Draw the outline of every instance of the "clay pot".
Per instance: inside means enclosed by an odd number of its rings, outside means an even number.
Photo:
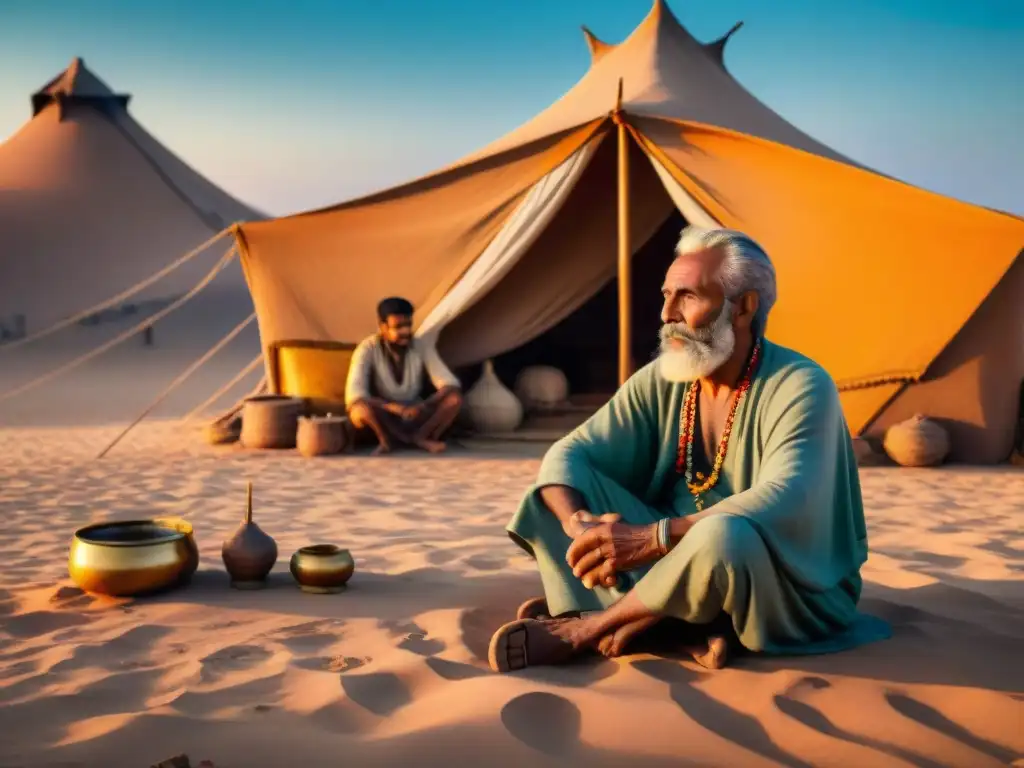
[[[298,418],[304,408],[304,401],[297,398],[275,395],[260,395],[245,399],[243,407],[240,440],[243,447],[251,449],[283,449],[295,447]]]
[[[308,457],[341,453],[348,446],[348,417],[327,414],[327,416],[317,416],[299,417],[296,439],[296,444],[299,454]]]
[[[526,410],[549,411],[564,403],[568,398],[569,390],[568,379],[562,371],[552,366],[529,366],[521,371],[516,380],[514,391]]]
[[[906,421],[893,426],[886,432],[883,445],[886,452],[892,460],[903,466],[912,467],[934,466],[940,464],[950,452],[950,442],[948,433],[943,427],[919,414]]]
[[[213,422],[204,426],[204,436],[207,442],[212,445],[217,445],[236,442],[240,439],[242,421],[240,415],[226,421]]]
[[[257,525],[252,520],[252,484],[248,482],[246,514],[243,521],[231,537],[224,541],[222,548],[222,557],[227,571],[231,579],[231,586],[240,589],[258,589],[266,586],[266,578],[276,562],[278,552],[276,542]]]
[[[483,374],[474,386],[465,396],[465,405],[474,425],[480,433],[501,433],[514,431],[520,424],[523,417],[523,408],[515,394],[506,387],[495,374],[492,361],[488,360],[484,363]]]

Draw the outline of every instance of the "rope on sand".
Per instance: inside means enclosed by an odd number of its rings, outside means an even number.
[[[232,230],[228,228],[218,233],[191,251],[180,257],[149,277],[130,287],[113,297],[64,319],[49,327],[16,340],[0,344],[0,352],[19,347],[55,333],[105,309],[109,308],[140,292],[197,256]]]
[[[0,395],[1,402],[28,391],[78,367],[123,342],[135,336],[141,331],[152,326],[155,322],[179,308],[205,288],[236,255],[234,244],[202,280],[180,298],[126,331],[89,352],[14,389]]]
[[[218,400],[261,364],[264,356],[260,353],[234,376],[231,380],[226,383],[202,403],[191,410],[182,420],[183,424],[188,424],[193,419],[198,416],[210,406]]]
[[[200,357],[191,364],[177,377],[119,434],[96,456],[97,460],[101,459],[170,394],[204,364],[232,340],[257,317],[253,312]]]

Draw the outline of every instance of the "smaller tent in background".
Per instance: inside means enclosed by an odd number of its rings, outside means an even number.
[[[234,246],[229,227],[238,220],[259,220],[263,214],[234,198],[188,166],[132,119],[129,95],[114,92],[79,60],[75,59],[67,69],[31,96],[32,118],[0,146],[0,423],[7,425],[110,423],[133,417],[192,362],[254,311],[238,260],[230,261],[198,294],[191,292]],[[255,330],[251,324],[156,411],[162,416],[187,414],[259,351]],[[219,235],[219,240],[153,283],[146,280]],[[157,317],[152,335],[135,332],[147,319]],[[170,311],[188,296],[195,296],[179,311]],[[108,347],[121,337],[126,343]]]
[[[195,171],[146,131],[129,113],[130,95],[115,92],[76,57],[68,68],[31,96],[32,118],[0,146],[0,324],[10,325],[16,317],[29,334],[106,299],[154,273],[236,221],[261,219],[264,215],[234,198]],[[214,264],[214,253],[186,265],[130,300],[137,305],[183,294]],[[252,307],[240,268],[231,264],[208,291],[230,310],[236,320]],[[218,253],[231,245],[225,240]]]
[[[588,72],[556,103],[499,141],[435,174],[389,190],[317,211],[240,226],[237,235],[258,318],[272,388],[275,346],[294,341],[356,342],[374,329],[374,305],[383,295],[405,295],[419,308],[420,334],[437,337],[442,353],[455,365],[473,364],[527,347],[579,312],[616,278],[616,147],[612,109],[618,83],[624,83],[620,116],[628,132],[630,220],[626,255],[633,253],[633,318],[656,318],[660,304],[657,282],[670,254],[663,231],[687,222],[741,229],[763,244],[777,267],[780,297],[769,324],[769,337],[817,359],[838,382],[847,422],[855,434],[867,433],[916,410],[946,420],[953,433],[953,457],[976,462],[1001,461],[1010,453],[1024,362],[1024,220],[931,193],[864,169],[791,125],[745,90],[724,65],[725,38],[704,45],[693,38],[660,0],[651,11],[626,41],[612,47],[589,37],[594,60]],[[615,356],[614,312],[603,313],[611,328],[583,327]],[[660,249],[642,247],[660,230]],[[631,351],[641,361],[652,345]]]

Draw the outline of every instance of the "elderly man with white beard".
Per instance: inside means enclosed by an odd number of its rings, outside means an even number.
[[[563,662],[589,650],[617,657],[637,638],[656,628],[707,668],[722,668],[734,650],[779,654],[826,653],[888,636],[886,624],[857,613],[867,538],[857,466],[834,382],[818,363],[765,339],[768,318],[776,297],[775,271],[769,258],[753,240],[737,231],[685,228],[664,281],[660,355],[631,377],[599,412],[548,450],[537,478],[507,529],[512,539],[536,559],[545,595],[521,605],[516,620],[500,628],[491,639],[488,662],[497,673]]]

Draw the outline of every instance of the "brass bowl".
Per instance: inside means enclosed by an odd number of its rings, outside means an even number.
[[[191,523],[179,518],[148,519],[94,524],[76,531],[70,549],[69,570],[72,580],[84,591],[115,596],[134,596],[153,592],[187,583],[198,567],[199,557]]]
[[[318,594],[336,593],[342,591],[354,572],[354,561],[349,551],[330,544],[318,544],[301,548],[292,555],[290,562],[290,571],[302,590],[309,593]]]

